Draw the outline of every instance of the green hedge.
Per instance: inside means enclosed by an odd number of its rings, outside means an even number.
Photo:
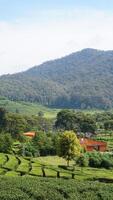
[[[22,178],[20,177],[13,178],[11,177],[0,177],[0,200],[54,200],[104,200],[113,200],[113,184],[108,184],[96,182],[85,182],[87,181],[82,182],[80,181],[78,182],[74,180],[55,179],[51,178],[35,178],[27,177],[27,176]]]

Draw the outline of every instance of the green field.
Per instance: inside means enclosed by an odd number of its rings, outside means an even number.
[[[0,200],[59,200],[113,200],[113,169],[109,170],[103,169],[90,168],[86,167],[82,168],[76,166],[73,169],[74,161],[70,161],[70,168],[67,170],[60,167],[62,166],[66,166],[66,161],[58,156],[52,156],[33,158],[20,157],[15,155],[6,154],[0,153]],[[72,174],[76,175],[72,180]],[[60,177],[57,176],[58,172],[59,172]]]
[[[59,175],[61,178],[72,179],[72,174],[74,174],[74,178],[77,180],[89,180],[105,178],[106,179],[112,179],[113,181],[113,169],[107,170],[108,169],[103,169],[93,168],[87,167],[81,168],[75,165],[74,167],[74,161],[71,161],[70,164],[70,169],[66,169],[62,168],[62,166],[66,166],[66,162],[64,159],[60,158],[57,156],[52,156],[33,158],[26,158],[8,154],[5,154],[1,153],[0,156],[0,175],[11,176],[24,176],[26,175],[39,177],[43,177],[43,170],[45,174],[45,177],[52,177],[56,178],[59,172]]]
[[[4,107],[7,111],[16,113],[15,112],[19,111],[20,114],[32,116],[30,115],[38,115],[38,114],[41,110],[44,114],[44,117],[49,118],[55,118],[57,114],[60,110],[60,109],[49,108],[45,106],[41,105],[37,103],[33,103],[21,101],[21,102],[12,101],[2,98],[4,99],[0,99],[0,107]],[[85,113],[95,114],[97,112],[103,112],[103,110],[100,110],[93,109],[89,110],[81,110]],[[82,111],[80,110],[75,110],[78,111]]]
[[[46,178],[41,178],[25,176],[26,177],[11,177],[1,176],[0,179],[0,200],[113,200],[113,184],[111,183],[107,184],[103,183],[95,182],[71,180],[60,179]]]
[[[69,180],[60,179],[46,178],[40,178],[32,177],[34,178],[27,176],[22,178],[20,177],[5,177],[1,176],[0,179],[0,200],[113,200],[113,184],[108,184],[96,182]]]
[[[0,107],[4,107],[7,111],[11,112],[15,112],[14,113],[18,111],[20,114],[27,115],[38,115],[38,114],[41,110],[44,114],[44,117],[49,118],[55,118],[57,114],[59,111],[59,109],[53,109],[40,105],[37,103],[22,102],[18,102],[12,101],[5,99],[0,99]]]

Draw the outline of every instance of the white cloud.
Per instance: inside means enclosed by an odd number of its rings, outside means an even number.
[[[63,56],[72,52],[88,47],[100,49],[113,49],[113,25],[112,23],[113,19],[113,15],[110,13],[106,13],[99,11],[77,10],[69,11],[65,12],[56,10],[58,11],[53,13],[46,13],[45,16],[49,16],[49,19],[43,20],[42,21],[38,20],[28,20],[30,21],[23,20],[19,20],[15,23],[7,22],[0,22],[0,74],[7,73],[11,73],[24,70],[28,68],[41,63],[41,62]]]

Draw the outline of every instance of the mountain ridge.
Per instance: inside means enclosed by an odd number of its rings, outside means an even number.
[[[41,104],[52,107],[65,108],[111,108],[113,105],[113,50],[106,51],[87,48],[64,57],[57,59],[45,62],[37,66],[35,66],[23,72],[18,73],[10,75],[4,75],[0,76],[0,95],[5,96],[13,100],[21,100],[41,103]]]

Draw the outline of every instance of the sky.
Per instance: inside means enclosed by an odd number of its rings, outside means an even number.
[[[61,57],[80,50],[86,48],[94,48],[104,50],[113,50],[113,0],[47,0],[0,0],[0,75],[4,74],[20,72],[39,64],[48,60],[59,58]]]

